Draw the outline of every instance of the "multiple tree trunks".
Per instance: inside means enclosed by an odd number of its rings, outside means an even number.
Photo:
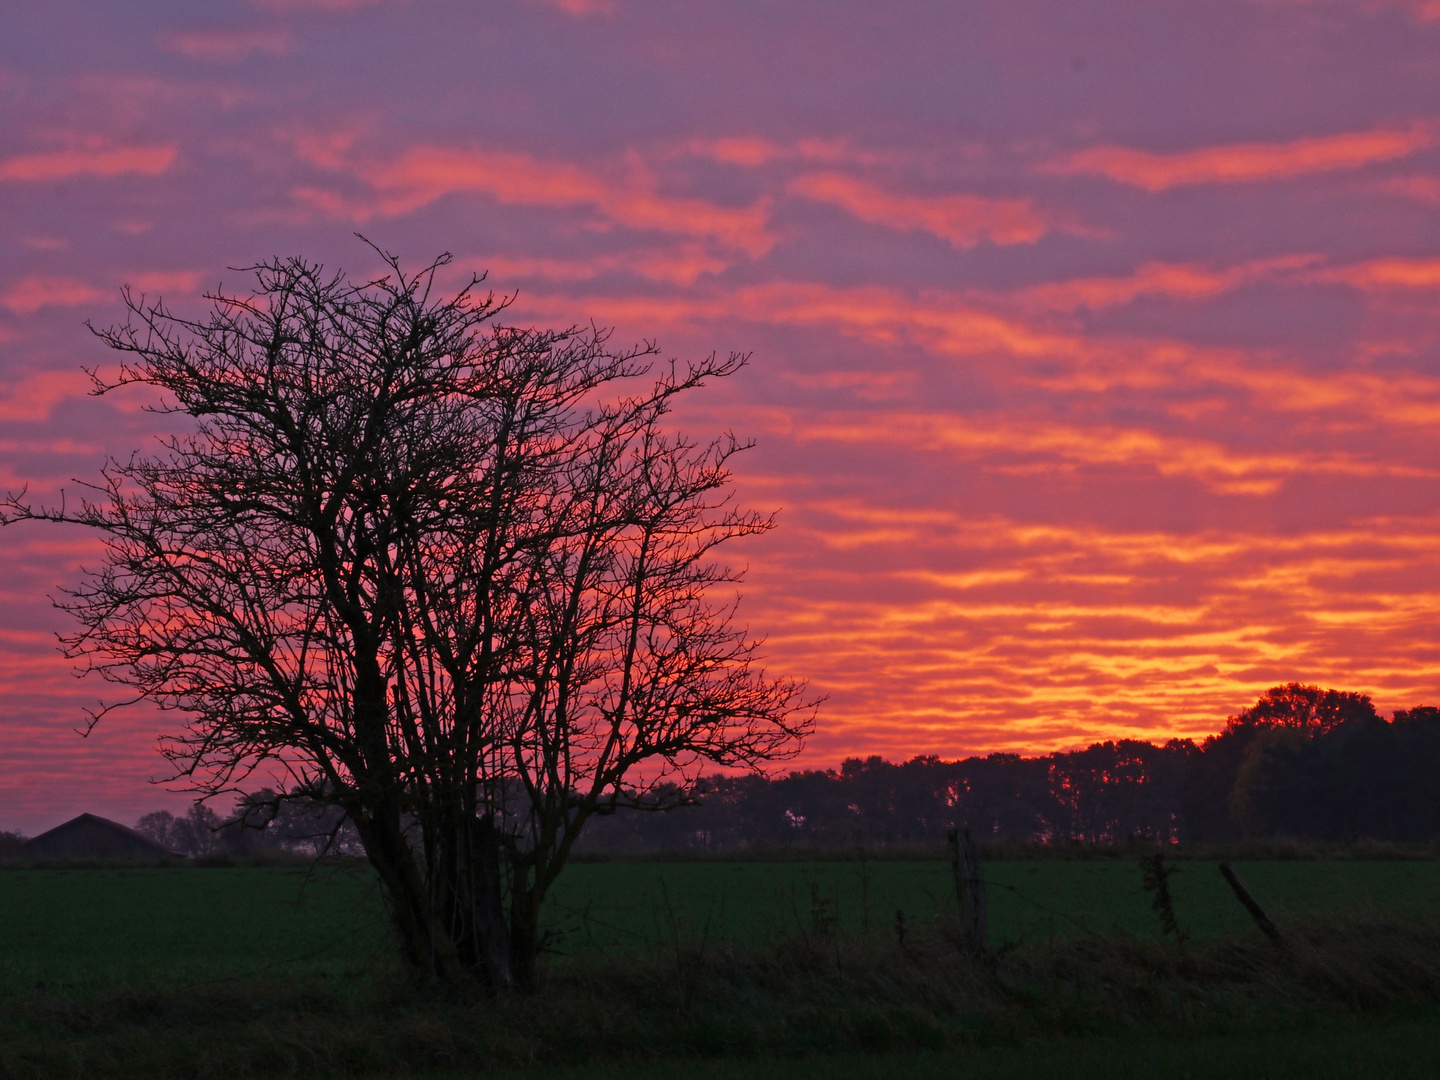
[[[797,751],[815,716],[802,683],[765,674],[754,642],[733,618],[736,572],[714,560],[718,544],[770,530],[773,517],[732,505],[727,461],[749,445],[728,435],[698,444],[675,432],[669,414],[678,396],[740,369],[743,355],[651,369],[653,345],[615,351],[596,327],[549,331],[499,325],[505,302],[473,293],[478,280],[444,298],[436,277],[448,255],[413,275],[381,252],[391,272],[358,285],[297,258],[255,266],[256,293],[216,296],[208,318],[189,321],[127,292],[128,322],[97,334],[126,358],[112,381],[95,377],[97,393],[143,385],[191,424],[153,456],[112,460],[82,499],[35,507],[22,492],[0,498],[0,520],[83,524],[104,536],[107,561],[60,601],[81,625],[64,643],[69,654],[134,696],[189,717],[185,729],[162,744],[177,773],[211,794],[232,790],[257,768],[289,771],[288,795],[343,807],[379,876],[406,959],[430,978],[482,980],[496,988],[534,984],[540,907],[586,821],[623,809],[660,810],[689,802],[705,767],[754,768]]]

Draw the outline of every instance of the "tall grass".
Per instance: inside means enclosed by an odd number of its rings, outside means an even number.
[[[1408,1009],[1432,1012],[1440,1002],[1440,928],[1419,915],[1358,907],[1342,914],[1292,921],[1281,950],[1251,930],[1181,947],[1153,938],[1081,937],[1010,948],[987,960],[970,959],[958,946],[953,926],[915,926],[903,936],[872,934],[869,940],[836,936],[822,909],[805,934],[763,947],[737,948],[678,930],[664,954],[580,957],[549,967],[537,994],[505,998],[409,984],[397,971],[375,973],[367,987],[327,985],[326,979],[248,980],[199,986],[129,985],[90,995],[34,993],[0,1014],[0,1077],[251,1077],[285,1075],[353,1077],[706,1057],[767,1057],[821,1052],[939,1050],[1081,1036],[1135,1038],[1281,1029],[1321,1017],[1365,1016]]]

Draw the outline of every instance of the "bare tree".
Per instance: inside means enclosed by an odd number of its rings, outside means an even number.
[[[666,428],[675,396],[739,369],[742,356],[649,373],[653,347],[616,353],[595,328],[551,332],[501,326],[503,304],[469,286],[437,300],[440,260],[411,276],[388,255],[389,275],[357,285],[296,258],[251,267],[259,286],[250,296],[212,295],[209,317],[194,322],[125,292],[130,319],[97,335],[128,358],[111,379],[92,372],[96,395],[136,384],[160,391],[158,410],[191,417],[191,434],[163,439],[160,453],[110,461],[77,505],[33,506],[22,492],[5,498],[2,519],[83,523],[104,535],[106,561],[59,601],[81,625],[63,646],[87,668],[188,719],[163,748],[181,775],[209,794],[230,790],[255,770],[288,772],[290,791],[339,804],[356,827],[383,889],[407,960],[433,978],[477,976],[497,987],[534,982],[541,905],[587,819],[624,808],[661,809],[687,800],[704,766],[753,767],[796,751],[815,713],[800,683],[763,674],[753,641],[733,619],[737,574],[713,560],[716,545],[773,528],[772,518],[732,507],[726,462],[746,445],[729,436],[697,445]]]

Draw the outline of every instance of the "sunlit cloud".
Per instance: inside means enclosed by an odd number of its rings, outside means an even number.
[[[612,14],[618,6],[615,0],[531,0],[531,2],[554,7],[569,15],[577,17],[587,17]]]
[[[101,299],[105,294],[82,280],[64,276],[30,275],[14,283],[0,295],[0,305],[17,314],[29,315],[46,306],[72,306],[90,303]]]
[[[1128,275],[1077,279],[1040,285],[1018,291],[1012,297],[1025,306],[1071,311],[1081,307],[1099,309],[1123,305],[1145,297],[1159,297],[1189,300],[1199,300],[1219,295],[1255,281],[1281,276],[1314,264],[1321,258],[1318,254],[1303,254],[1249,262],[1217,269],[1195,264],[1147,262]]]
[[[837,206],[862,221],[902,230],[921,230],[942,238],[957,248],[970,248],[984,241],[1002,245],[1033,243],[1054,227],[1052,222],[1027,199],[987,198],[970,194],[935,196],[893,195],[859,179],[835,172],[803,174],[790,182],[789,192]]]
[[[1110,35],[1077,34],[1061,3],[997,6],[977,24],[952,4],[873,32],[801,7],[772,6],[764,33],[734,33],[708,8],[677,8],[657,21],[636,4],[509,0],[487,7],[444,0],[251,0],[225,19],[140,5],[116,19],[139,45],[115,68],[109,9],[72,26],[52,4],[24,8],[54,49],[13,51],[0,72],[0,95],[22,123],[0,142],[0,187],[12,227],[0,260],[0,486],[55,490],[111,455],[153,445],[142,392],[88,399],[81,366],[111,358],[80,323],[121,317],[120,284],[195,312],[205,286],[247,287],[229,267],[277,253],[374,268],[354,229],[414,260],[454,250],[440,288],[484,269],[515,325],[614,325],[617,344],[657,338],[666,358],[753,350],[746,372],[711,384],[673,416],[693,436],[733,428],[758,446],[735,460],[741,503],[780,511],[781,528],[733,550],[750,569],[742,611],[776,671],[808,678],[828,699],[803,765],[831,766],[844,755],[1034,751],[1111,737],[1209,733],[1273,683],[1300,679],[1372,692],[1383,709],[1440,702],[1440,467],[1432,449],[1440,421],[1439,91],[1434,84],[1439,0],[1279,0],[1267,11],[1180,5],[1164,20],[1130,20]],[[140,783],[137,812],[151,808],[155,720],[72,753],[74,718],[90,699],[54,651],[47,595],[97,553],[4,530],[0,673],[11,715],[0,754],[29,778],[80,776],[80,754],[96,765],[68,793]],[[964,25],[972,47],[1006,67],[998,80],[966,63],[903,65]],[[0,806],[58,804],[79,795],[23,794],[15,778],[0,781]],[[476,57],[474,78],[453,75],[462,56]],[[1262,33],[1236,48],[1236,27]]]
[[[1311,280],[1342,283],[1363,291],[1398,289],[1419,289],[1434,290],[1440,287],[1440,258],[1386,258],[1345,266],[1324,268],[1310,274]]]
[[[405,2],[405,0],[248,0],[252,6],[268,11],[285,14],[299,12],[348,13],[376,6],[388,2]]]
[[[705,246],[692,244],[675,247],[642,249],[611,255],[566,259],[511,255],[471,256],[457,261],[458,265],[480,268],[488,273],[492,282],[502,288],[514,280],[541,280],[549,282],[572,282],[591,281],[605,275],[629,275],[649,281],[688,286],[704,275],[722,272],[734,264],[734,258],[722,258]]]
[[[1061,402],[1078,394],[1098,399],[1125,390],[1141,394],[1178,393],[1163,409],[1173,419],[1216,418],[1243,401],[1266,411],[1293,416],[1333,416],[1336,424],[1379,423],[1389,430],[1440,424],[1440,376],[1414,371],[1371,371],[1359,367],[1329,372],[1310,371],[1292,358],[1231,347],[1202,347],[1181,339],[1099,335],[1055,323],[1046,313],[1086,303],[1117,304],[1147,293],[1195,299],[1195,293],[1219,293],[1250,281],[1280,279],[1300,284],[1312,280],[1314,257],[1302,254],[1252,262],[1214,272],[1189,267],[1142,270],[1122,278],[1087,279],[1022,289],[1013,294],[929,293],[916,297],[877,287],[836,288],[812,282],[778,282],[686,297],[524,293],[519,303],[527,318],[573,321],[579,314],[634,328],[692,327],[746,321],[829,330],[885,349],[912,345],[940,358],[955,359],[1001,383],[1045,391]],[[1269,480],[1256,482],[1267,491],[1276,486]]]
[[[1276,180],[1340,169],[1355,169],[1371,164],[1398,160],[1434,144],[1434,137],[1428,130],[1417,128],[1408,131],[1386,130],[1347,133],[1275,143],[1243,143],[1170,153],[1158,153],[1117,146],[1102,146],[1078,152],[1048,163],[1044,171],[1062,174],[1095,174],[1156,192],[1180,185],[1237,183]]]
[[[83,395],[91,389],[90,378],[79,370],[71,372],[45,372],[30,376],[0,394],[0,420],[12,421],[33,420],[46,416],[57,403],[64,399]]]
[[[1359,477],[1396,476],[1438,478],[1440,470],[1392,461],[1376,461],[1342,451],[1285,449],[1267,452],[1244,452],[1226,445],[1223,441],[1181,436],[1140,427],[1098,423],[1076,426],[1039,417],[973,416],[891,409],[882,412],[808,414],[770,408],[751,412],[752,421],[802,443],[817,441],[874,446],[896,446],[916,452],[946,451],[961,459],[977,460],[1001,473],[1017,465],[1028,473],[1065,471],[1075,466],[1135,468],[1165,477],[1195,480],[1214,493],[1230,495],[1270,495],[1288,479],[1301,474],[1326,474]]]
[[[759,257],[772,247],[775,240],[768,228],[769,210],[765,202],[732,208],[693,198],[659,194],[652,179],[633,163],[612,177],[566,162],[545,161],[520,153],[474,149],[465,150],[423,146],[408,150],[391,163],[357,167],[356,172],[378,193],[374,199],[356,199],[308,185],[297,190],[298,197],[324,211],[362,221],[375,217],[407,214],[452,194],[480,194],[510,205],[592,210],[608,222],[634,229],[704,239]]]
[[[169,170],[177,159],[177,148],[173,145],[108,146],[103,144],[83,146],[55,151],[16,155],[0,161],[0,180],[39,182],[53,181],[85,176],[108,178],[124,175],[157,176]]]
[[[1390,9],[1401,9],[1419,21],[1424,22],[1440,20],[1440,0],[1254,0],[1259,3],[1280,6],[1306,6],[1344,11],[1357,11],[1367,14],[1374,14]]]
[[[729,165],[752,168],[779,162],[793,162],[835,165],[839,164],[874,165],[897,156],[858,149],[848,139],[811,137],[799,139],[792,143],[782,143],[758,136],[729,136],[719,138],[690,140],[684,147],[689,153]]]
[[[162,50],[195,60],[222,63],[234,63],[242,61],[256,53],[279,56],[296,48],[296,41],[290,32],[281,28],[245,28],[206,28],[166,31],[158,36],[157,43]]]
[[[1440,205],[1440,178],[1427,175],[1416,174],[1388,179],[1377,186],[1377,190],[1390,194],[1397,195],[1431,205]]]
[[[839,699],[820,738],[840,750],[874,737],[899,757],[919,752],[1061,749],[1084,743],[1097,728],[1118,735],[1207,734],[1288,671],[1307,679],[1374,692],[1383,708],[1406,707],[1428,697],[1440,666],[1440,650],[1421,641],[1400,658],[1387,643],[1427,603],[1440,603],[1440,558],[1429,538],[1440,523],[1428,518],[1368,520],[1297,536],[1215,529],[1186,533],[1028,522],[1000,517],[889,508],[843,500],[801,501],[794,535],[755,600],[772,632],[771,651],[810,672]],[[824,595],[784,580],[796,572],[831,583]],[[863,544],[864,578],[847,569],[854,536]],[[931,563],[960,560],[963,571],[911,566],[918,551]],[[887,673],[883,689],[862,674],[879,668]],[[808,553],[836,551],[834,560]]]

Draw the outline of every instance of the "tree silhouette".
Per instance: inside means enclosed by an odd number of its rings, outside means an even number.
[[[1369,696],[1361,693],[1322,688],[1316,685],[1293,682],[1270,688],[1250,707],[1228,721],[1231,728],[1250,725],[1263,728],[1297,728],[1312,734],[1324,734],[1344,723],[1383,723]]]
[[[727,461],[746,446],[729,436],[699,445],[669,432],[664,422],[676,396],[740,368],[743,356],[664,368],[644,385],[654,347],[616,353],[595,328],[554,332],[504,327],[496,318],[506,305],[467,286],[436,300],[446,255],[412,276],[388,255],[389,275],[357,285],[297,258],[252,266],[258,288],[249,296],[214,294],[208,318],[193,322],[124,291],[128,322],[96,333],[127,358],[112,379],[91,372],[97,395],[134,384],[160,391],[159,411],[190,417],[191,433],[162,440],[161,452],[108,463],[77,505],[32,506],[23,492],[6,497],[3,519],[82,523],[104,536],[105,563],[59,601],[81,624],[63,645],[92,671],[189,720],[163,747],[181,775],[209,794],[233,789],[253,771],[288,774],[291,794],[338,804],[354,824],[379,878],[407,960],[430,977],[480,976],[495,987],[534,982],[540,907],[587,819],[623,808],[660,809],[686,802],[704,765],[749,767],[795,751],[814,718],[799,683],[766,677],[722,590],[739,577],[712,559],[717,544],[769,530],[772,519],[730,505]]]

